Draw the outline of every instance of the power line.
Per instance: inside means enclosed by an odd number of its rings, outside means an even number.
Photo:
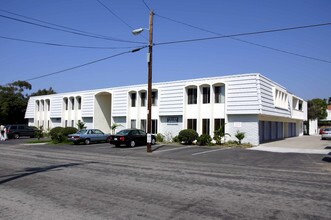
[[[133,53],[138,51],[142,49],[148,47],[146,46],[132,50],[123,52],[113,55],[103,58],[86,63],[76,66],[62,70],[46,74],[31,78],[24,80],[25,81],[30,81],[46,77],[50,76],[64,72],[79,68],[93,64],[99,62],[109,59],[119,56],[129,53]]]
[[[50,26],[39,24],[33,22],[27,21],[20,19],[15,18],[3,15],[0,15],[0,17],[7,19],[13,20],[19,22],[41,27],[58,31],[60,31],[73,34],[82,36],[89,37],[106,40],[122,42],[127,43],[136,43],[145,44],[145,42],[141,42],[125,40],[108,37],[98,36],[89,34],[81,33],[81,32],[65,30],[66,29],[55,28]]]
[[[164,45],[181,43],[192,42],[210,40],[217,39],[234,37],[238,36],[242,36],[253,35],[269,33],[276,32],[286,31],[300,29],[316,27],[323,26],[331,25],[331,21],[330,23],[324,23],[311,25],[301,26],[292,27],[279,29],[275,29],[260,31],[243,33],[228,35],[227,35],[212,37],[201,38],[191,39],[182,40],[165,42],[157,43],[154,45]]]
[[[250,41],[244,40],[234,37],[229,36],[229,38],[234,40],[242,42],[248,44],[264,48],[292,55],[296,56],[313,60],[318,61],[324,62],[331,63],[331,61],[325,60],[318,58],[304,55],[279,49],[272,47],[256,43]],[[162,16],[158,14],[154,14],[157,16],[164,19],[169,20],[173,22],[181,24],[196,29],[206,32],[214,34],[222,37],[225,35],[215,32],[199,27],[189,24],[163,16]]]
[[[113,15],[117,18],[124,24],[130,28],[132,31],[134,28],[126,22],[120,17],[116,14],[108,7],[102,2],[99,0],[95,0],[105,8]]]
[[[2,36],[0,34],[0,38],[10,40],[23,42],[28,43],[38,44],[50,46],[65,47],[75,48],[90,49],[124,49],[131,48],[135,48],[138,46],[132,47],[134,46],[128,47],[105,47],[87,46],[71,45],[55,43],[47,42],[35,41],[23,39],[10,37]]]
[[[125,21],[119,16],[115,13],[108,7],[102,2],[99,0],[95,0],[105,8],[113,15],[118,19],[130,29],[131,32],[134,28]],[[142,37],[146,40],[147,40],[149,39],[145,38],[143,35],[139,35]]]
[[[149,11],[151,11],[151,9],[144,0],[142,0],[143,3],[148,10]]]

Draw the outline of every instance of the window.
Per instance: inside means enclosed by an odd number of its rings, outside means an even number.
[[[202,134],[209,134],[210,132],[210,119],[202,119]]]
[[[65,126],[63,127],[67,127],[68,122],[69,121],[65,120]]]
[[[72,98],[74,97],[70,98],[71,110],[74,110],[74,98]]]
[[[214,119],[214,131],[218,130],[219,128],[223,127],[223,133],[224,131],[225,120],[223,119]]]
[[[187,119],[187,129],[192,129],[196,131],[197,129],[197,119]]]
[[[131,107],[136,107],[136,93],[131,93]]]
[[[68,100],[69,99],[65,98],[64,99],[65,110],[68,110]]]
[[[50,111],[50,100],[46,100],[47,110],[48,111]]]
[[[157,104],[157,93],[158,92],[154,91],[152,93],[152,101],[151,99],[152,103],[151,102],[152,106],[156,106]]]
[[[189,88],[187,89],[188,99],[188,104],[197,104],[197,89],[195,88]]]
[[[152,132],[153,134],[157,134],[157,120],[152,120]]]
[[[303,101],[301,100],[299,100],[298,110],[301,111],[303,110]]]
[[[146,130],[147,126],[146,125],[146,120],[144,119],[141,120],[141,125],[140,126],[141,130],[147,131]]]
[[[71,127],[74,127],[74,120],[71,120]]]
[[[42,101],[40,102],[41,104],[41,108],[43,112],[44,110],[44,100],[40,100]]]
[[[39,101],[36,101],[36,105],[37,111],[41,110],[39,108]]]
[[[288,109],[288,94],[284,91],[282,91],[276,88],[274,88],[274,103],[275,107],[286,109]]]
[[[142,92],[140,93],[141,101],[141,106],[144,107],[146,106],[146,92]]]
[[[50,127],[50,120],[48,120],[47,123],[47,129],[51,128]]]
[[[131,128],[136,128],[136,120],[134,119],[132,120],[131,121]]]
[[[77,97],[76,100],[77,98],[78,110],[81,110],[81,97]]]
[[[215,99],[215,103],[224,103],[225,101],[225,87],[223,86],[216,86],[214,87]]]
[[[204,87],[202,88],[203,98],[203,104],[207,104],[210,103],[210,87]]]

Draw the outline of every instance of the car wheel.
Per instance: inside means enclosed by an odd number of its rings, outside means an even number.
[[[135,147],[136,145],[136,143],[133,139],[132,142],[131,140],[129,144],[131,144],[128,146],[132,147]]]
[[[115,147],[120,147],[120,144],[116,144]]]
[[[321,138],[322,140],[326,140],[326,138]]]
[[[14,139],[19,139],[20,137],[20,135],[18,134],[14,134]]]
[[[154,145],[156,144],[156,140],[153,138],[152,137],[151,144]]]
[[[90,143],[90,139],[85,139],[84,143],[87,145],[91,144]]]

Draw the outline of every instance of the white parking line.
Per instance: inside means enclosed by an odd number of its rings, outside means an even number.
[[[192,156],[203,154],[214,152],[228,149],[230,148],[219,148],[221,149],[217,149],[205,151],[192,154]]]
[[[170,149],[162,150],[158,150],[152,152],[154,153],[158,153],[170,151],[179,150],[184,149],[197,147],[195,146],[188,146],[184,147],[178,147]]]

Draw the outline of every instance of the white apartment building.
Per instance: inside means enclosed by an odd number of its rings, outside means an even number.
[[[214,130],[225,124],[225,132],[231,135],[227,140],[236,140],[235,135],[237,131],[245,132],[245,137],[243,141],[256,145],[264,142],[282,139],[295,136],[303,135],[303,121],[307,120],[307,103],[302,99],[290,93],[282,86],[258,73],[244,74],[184,80],[168,82],[153,83],[152,106],[152,133],[161,133],[169,139],[177,135],[180,130],[188,128],[196,130],[200,134],[208,134],[213,137]],[[75,127],[77,122],[82,121],[89,128],[98,128],[106,132],[111,132],[111,126],[114,122],[121,125],[118,130],[126,128],[140,128],[146,131],[147,123],[147,84],[65,93],[31,97],[28,103],[25,118],[29,120],[29,125],[42,126],[47,129],[59,126],[65,127],[70,126]]]

